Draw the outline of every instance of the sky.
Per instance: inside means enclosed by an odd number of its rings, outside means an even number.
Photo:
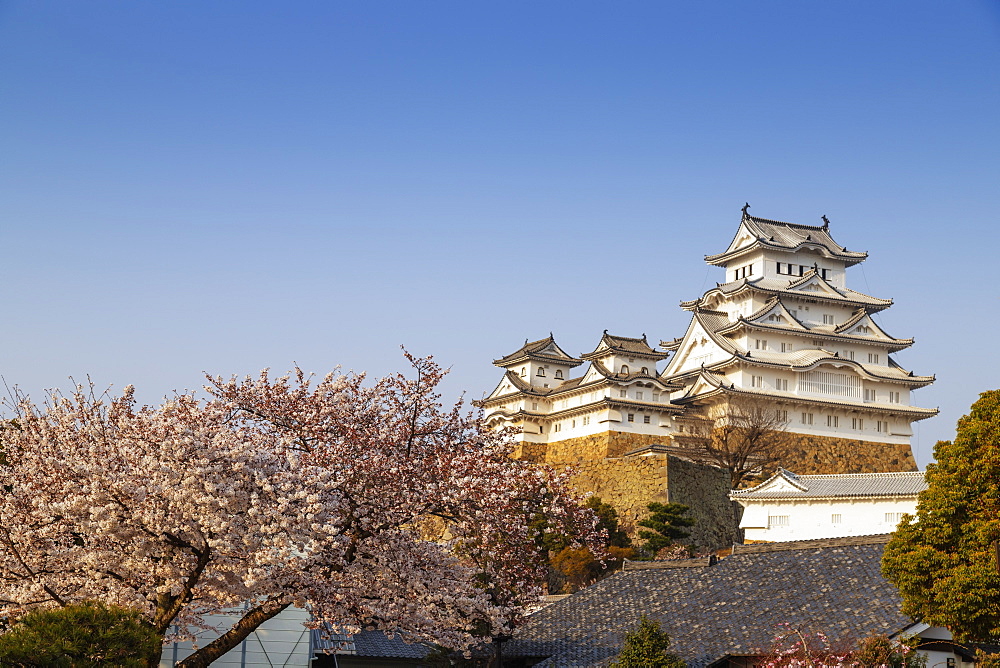
[[[492,390],[502,374],[490,361],[551,332],[571,355],[591,350],[604,331],[659,340],[682,336],[690,315],[677,306],[725,279],[702,259],[727,247],[746,201],[756,216],[813,225],[827,214],[838,243],[871,255],[848,273],[848,286],[896,302],[876,319],[892,336],[917,340],[895,359],[918,374],[937,374],[937,383],[914,394],[915,404],[941,408],[940,416],[919,423],[913,450],[922,466],[981,392],[1000,387],[998,260],[1000,189],[1000,1],[950,2],[590,2],[583,0],[518,2],[72,2],[0,0],[0,239],[3,255],[0,375],[35,398],[89,377],[100,388],[134,384],[143,402],[203,385],[203,373],[227,375],[300,367],[323,374],[339,366],[380,376],[404,368],[400,346],[450,367],[445,397],[477,398]]]

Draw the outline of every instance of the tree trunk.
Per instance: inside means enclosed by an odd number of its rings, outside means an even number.
[[[274,617],[291,604],[281,603],[267,601],[250,610],[226,633],[176,664],[177,668],[205,668],[229,651],[239,645],[244,639],[264,622]]]

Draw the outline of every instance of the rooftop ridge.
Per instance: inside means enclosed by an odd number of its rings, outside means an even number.
[[[811,480],[821,478],[839,478],[882,477],[909,476],[923,476],[927,473],[924,471],[892,471],[890,472],[868,472],[835,474],[795,474],[797,478],[807,479]]]
[[[688,559],[670,560],[636,561],[624,560],[622,570],[626,571],[649,570],[684,568],[699,568],[713,566],[716,562],[716,558],[713,554],[707,557]]]
[[[873,535],[816,539],[784,542],[744,544],[733,544],[732,555],[764,553],[769,552],[801,550],[808,550],[820,548],[829,548],[878,544],[883,544],[889,541],[892,534],[877,534]]]

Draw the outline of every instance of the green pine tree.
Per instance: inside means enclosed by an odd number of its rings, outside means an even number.
[[[626,634],[623,648],[616,661],[608,668],[685,668],[686,664],[683,660],[667,651],[670,645],[670,638],[661,628],[659,622],[642,615],[639,626],[634,630]]]
[[[22,667],[44,666],[54,668],[144,668],[160,649],[160,638],[138,611],[108,605],[94,600],[58,608],[32,612],[17,620],[10,630],[0,635],[0,665]]]
[[[647,507],[651,514],[646,519],[639,521],[638,525],[652,530],[639,530],[639,537],[646,541],[642,548],[654,555],[661,549],[674,544],[674,540],[686,537],[690,533],[681,528],[694,525],[695,521],[685,516],[690,507],[681,504],[652,502]]]

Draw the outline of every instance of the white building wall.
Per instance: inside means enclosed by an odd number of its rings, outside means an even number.
[[[309,620],[309,613],[303,609],[291,607],[265,622],[239,645],[211,665],[226,668],[268,668],[275,666],[307,668],[312,658],[310,631],[303,624]],[[164,646],[159,668],[169,668],[193,653],[191,641]],[[209,624],[216,627],[216,632],[198,632],[199,645],[203,646],[229,629],[239,618],[234,615],[213,615],[208,620]]]
[[[739,500],[744,507],[740,528],[745,529],[745,540],[777,542],[893,533],[902,513],[916,514],[916,496],[900,499],[844,499],[822,500],[791,499],[775,500]]]

